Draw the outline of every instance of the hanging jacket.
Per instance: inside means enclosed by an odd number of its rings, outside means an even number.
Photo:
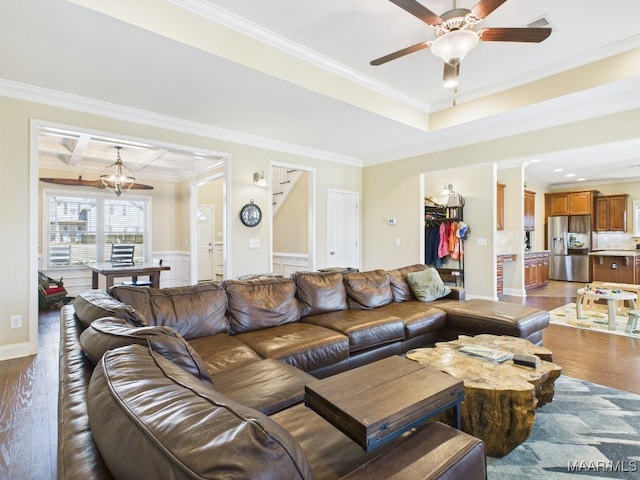
[[[444,222],[440,224],[439,231],[439,237],[438,258],[442,258],[448,256],[450,252],[449,247],[450,222]]]
[[[458,222],[451,222],[449,238],[449,244],[450,258],[457,260],[461,259],[460,252],[460,244],[461,246],[460,240],[457,234],[458,230]]]

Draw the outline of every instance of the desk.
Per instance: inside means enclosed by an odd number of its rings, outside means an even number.
[[[635,310],[635,302],[638,296],[634,293],[622,291],[615,293],[610,290],[602,290],[603,293],[598,293],[594,290],[588,290],[585,288],[581,288],[577,290],[576,309],[576,315],[579,320],[582,316],[582,304],[585,298],[603,299],[607,300],[608,310],[608,320],[609,330],[616,330],[616,303],[621,300],[625,300],[630,302],[631,308],[630,310]]]
[[[110,262],[97,263],[87,264],[87,266],[92,272],[92,289],[98,289],[98,275],[104,275],[106,279],[106,290],[113,286],[114,278],[121,277],[132,277],[135,281],[138,276],[149,276],[153,288],[159,288],[160,272],[170,270],[169,266],[146,264],[141,264],[130,266],[115,265]]]

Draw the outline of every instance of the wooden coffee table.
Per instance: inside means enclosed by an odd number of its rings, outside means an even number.
[[[398,356],[393,356],[358,368],[307,384],[305,388],[305,404],[327,420],[357,443],[368,452],[448,409],[453,409],[457,423],[456,428],[460,428],[460,405],[464,395],[463,382],[434,368],[425,366]]]
[[[535,417],[535,409],[553,400],[555,378],[560,376],[561,368],[551,362],[552,354],[548,349],[534,345],[526,340],[509,336],[479,335],[474,337],[462,336],[456,341],[437,343],[434,348],[415,349],[407,352],[407,358],[439,369],[464,381],[465,398],[462,404],[462,430],[484,440],[487,455],[495,457],[504,456],[529,437]],[[467,344],[478,344],[502,351],[535,355],[539,358],[536,368],[514,365],[511,360],[499,364],[457,352],[458,349]]]

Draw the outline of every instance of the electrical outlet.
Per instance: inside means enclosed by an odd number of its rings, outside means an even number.
[[[22,315],[20,314],[15,314],[10,316],[11,328],[14,329],[21,328],[22,326]]]

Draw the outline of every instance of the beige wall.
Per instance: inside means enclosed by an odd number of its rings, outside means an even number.
[[[365,167],[363,174],[363,247],[365,268],[391,268],[416,262],[423,258],[421,252],[422,220],[420,211],[422,207],[420,173],[433,174],[443,169],[456,170],[451,182],[466,197],[465,220],[470,226],[473,235],[469,238],[465,265],[467,295],[493,298],[495,281],[494,254],[489,247],[479,247],[478,254],[472,245],[477,237],[487,238],[489,246],[494,245],[495,225],[495,184],[497,176],[484,171],[477,172],[468,167],[472,164],[487,164],[524,159],[563,150],[637,138],[640,121],[640,109],[618,113],[495,140],[418,156],[389,163]],[[545,212],[540,202],[545,192],[540,192],[536,197],[536,212]],[[397,224],[391,227],[386,224],[387,217],[397,217]],[[401,248],[394,247],[394,238],[400,238]],[[464,187],[457,187],[459,179],[465,182]],[[536,249],[540,240],[536,238]]]
[[[227,176],[229,231],[228,267],[231,277],[258,271],[268,271],[270,246],[270,219],[266,218],[257,228],[250,229],[241,224],[238,215],[240,208],[252,198],[261,206],[267,206],[268,191],[252,184],[252,173],[257,170],[268,171],[270,160],[306,166],[316,171],[317,267],[323,267],[326,256],[326,190],[332,188],[362,192],[361,168],[323,161],[303,156],[232,143],[196,135],[25,101],[0,96],[0,176],[6,182],[0,194],[0,223],[2,230],[0,237],[0,260],[7,275],[0,276],[0,359],[35,353],[37,346],[37,304],[38,198],[37,171],[30,174],[30,150],[37,150],[36,142],[31,139],[31,121],[36,120],[107,133],[111,135],[193,147],[204,150],[224,152],[229,156],[226,171]],[[153,250],[168,250],[188,253],[190,241],[189,202],[191,185],[194,181],[177,184],[147,183],[154,184],[152,209],[154,218],[153,227]],[[23,328],[10,329],[10,317],[13,313],[23,316]],[[248,240],[257,236],[261,241],[261,249],[248,249]],[[268,208],[263,208],[264,216],[268,214]],[[31,214],[35,217],[31,228]]]
[[[238,217],[239,209],[252,198],[261,206],[268,205],[268,191],[252,185],[252,173],[257,170],[267,171],[272,161],[305,166],[315,169],[316,203],[316,255],[318,268],[324,267],[326,255],[326,205],[328,188],[356,191],[361,194],[363,268],[392,268],[417,262],[422,259],[423,220],[422,215],[424,185],[420,174],[433,175],[447,167],[447,179],[466,197],[465,220],[472,228],[465,256],[466,286],[470,296],[493,297],[492,287],[495,283],[494,259],[496,162],[530,157],[560,150],[636,138],[640,117],[638,109],[495,140],[418,156],[394,162],[362,168],[321,161],[311,158],[217,140],[206,137],[0,96],[0,174],[5,183],[0,192],[0,260],[7,275],[0,276],[0,359],[34,353],[37,345],[37,294],[36,287],[38,234],[36,217],[38,209],[37,172],[30,172],[30,150],[36,147],[30,136],[30,121],[35,119],[131,137],[228,153],[227,174],[229,231],[228,267],[231,276],[268,270],[271,233],[268,218],[252,230],[243,226]],[[153,194],[162,196],[153,205],[154,211],[168,212],[166,221],[159,225],[154,224],[154,249],[188,250],[190,182],[169,187],[159,186]],[[23,328],[9,329],[11,314],[23,315]],[[248,249],[248,238],[260,238],[262,248]],[[487,248],[476,245],[476,238],[487,238]],[[397,219],[396,225],[387,225],[389,216]]]

